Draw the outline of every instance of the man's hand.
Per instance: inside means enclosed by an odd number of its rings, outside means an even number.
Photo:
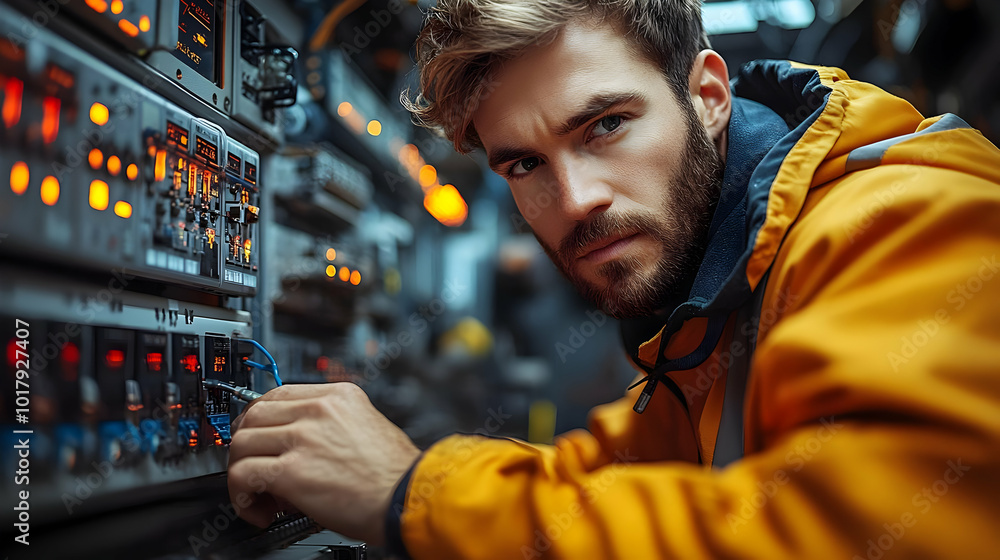
[[[384,520],[394,487],[418,457],[419,451],[405,434],[375,409],[363,390],[354,384],[345,382],[319,385],[287,385],[273,389],[254,402],[235,420],[229,460],[228,481],[230,496],[241,517],[262,528],[268,525],[282,508],[279,504],[289,504],[327,528],[378,545],[384,541]]]

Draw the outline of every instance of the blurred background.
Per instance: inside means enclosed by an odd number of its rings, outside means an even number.
[[[315,528],[293,515],[260,534],[229,516],[219,523],[230,422],[242,405],[200,381],[214,379],[263,391],[275,385],[275,369],[285,383],[355,382],[421,447],[457,431],[549,442],[559,433],[584,426],[591,407],[617,399],[636,374],[624,357],[617,323],[578,297],[540,249],[502,179],[488,170],[482,154],[458,155],[448,143],[412,125],[398,98],[415,81],[412,46],[431,1],[379,0],[132,0],[0,1],[0,175],[10,179],[0,191],[0,341],[4,346],[0,460],[6,473],[18,469],[14,430],[31,426],[31,520],[56,555],[69,548],[83,556],[122,552],[135,557],[235,557],[280,548]],[[910,101],[924,115],[955,112],[995,142],[1000,138],[1000,4],[993,0],[707,0],[702,13],[714,47],[734,70],[756,58],[776,58],[839,67]],[[360,544],[326,537],[298,543],[302,557],[356,558]],[[19,487],[8,479],[2,488],[4,503],[15,503]],[[181,513],[167,496],[195,505]]]

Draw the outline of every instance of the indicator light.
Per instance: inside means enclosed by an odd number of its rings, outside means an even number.
[[[131,217],[132,213],[132,208],[131,204],[125,201],[118,201],[115,205],[114,210],[115,214],[122,218],[127,219]]]
[[[9,341],[6,349],[7,359],[8,364],[12,369],[15,364],[17,360],[18,352],[20,348],[17,343],[19,339],[14,338]]]
[[[337,256],[336,250],[333,248],[328,248],[326,252],[326,259],[330,261],[332,261],[336,259],[336,254]]]
[[[122,166],[120,158],[116,154],[108,157],[107,164],[107,168],[109,173],[113,176],[117,176],[121,171],[121,166]]]
[[[367,130],[370,135],[375,136],[380,136],[382,129],[382,124],[377,120],[373,120],[368,123]]]
[[[15,126],[19,121],[21,114],[22,106],[23,82],[19,79],[11,77],[7,79],[6,85],[4,89],[4,101],[2,107],[2,116],[4,124],[8,128]]]
[[[326,268],[326,275],[331,278],[335,277],[336,273],[336,267],[332,265],[328,265]]]
[[[147,367],[149,371],[153,371],[160,372],[162,368],[162,364],[163,358],[162,353],[147,353],[146,358]]]
[[[122,13],[124,6],[122,0],[113,0],[111,4],[111,12],[117,15]]]
[[[139,21],[139,27],[142,32],[148,32],[151,27],[150,19],[147,15],[142,15]]]
[[[138,167],[136,163],[132,163],[127,166],[126,171],[126,175],[129,180],[136,180],[138,176]]]
[[[359,271],[357,270],[356,270],[352,272],[350,276],[350,280],[351,284],[355,285],[359,285],[361,280],[361,276]]]
[[[206,230],[207,235],[209,244],[209,248],[214,248],[214,244],[216,235],[215,229],[210,228]]]
[[[109,204],[109,188],[106,182],[99,180],[93,180],[90,185],[89,198],[89,205],[96,210],[103,211],[107,209]]]
[[[435,167],[431,165],[423,165],[419,171],[419,183],[421,187],[428,188],[437,183],[437,173]]]
[[[250,239],[246,239],[243,244],[243,248],[245,259],[248,263],[250,259],[251,245],[252,243]]]
[[[120,368],[124,364],[125,356],[123,351],[116,349],[112,349],[107,351],[105,358],[105,360],[108,366],[114,369]]]
[[[12,167],[10,177],[10,185],[11,189],[15,194],[20,195],[24,194],[26,192],[29,182],[29,169],[26,163],[22,161],[17,161]]]
[[[90,108],[89,115],[92,122],[100,126],[106,125],[109,120],[109,109],[103,104],[95,101]]]
[[[103,163],[104,159],[103,153],[100,149],[94,148],[89,152],[88,157],[88,162],[92,169],[97,169],[101,167]]]
[[[189,354],[183,357],[180,361],[185,370],[189,372],[194,373],[198,371],[198,359],[196,355]]]
[[[139,33],[139,28],[134,24],[127,20],[123,19],[118,22],[119,28],[125,33],[131,37],[136,37]]]
[[[157,150],[155,157],[154,174],[154,181],[162,181],[166,175],[166,150]]]
[[[353,108],[350,102],[343,102],[339,104],[337,111],[338,115],[342,117],[345,117],[352,112]]]
[[[56,139],[59,129],[59,118],[61,106],[61,100],[50,96],[43,99],[43,109],[42,134],[43,141],[47,144],[51,143]]]
[[[42,180],[41,187],[41,198],[44,204],[51,206],[55,205],[58,201],[60,193],[60,185],[57,179],[52,176],[47,176]]]
[[[345,282],[349,281],[351,272],[347,267],[343,267],[340,269],[339,276],[340,280]]]
[[[86,3],[90,8],[99,13],[104,13],[108,8],[108,3],[104,0],[86,0]]]
[[[80,353],[78,347],[72,342],[67,342],[63,348],[60,355],[63,380],[71,382],[75,382],[78,376],[77,371],[80,359]]]
[[[324,356],[320,356],[317,360],[316,365],[316,369],[319,371],[325,371],[329,366],[330,361],[328,357]]]

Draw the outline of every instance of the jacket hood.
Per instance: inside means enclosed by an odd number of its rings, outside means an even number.
[[[990,146],[988,141],[953,114],[925,120],[911,104],[870,84],[853,81],[841,69],[809,66],[792,62],[764,60],[747,63],[732,81],[733,109],[729,127],[725,179],[710,229],[706,252],[688,293],[670,304],[656,317],[621,322],[625,347],[637,365],[654,374],[697,367],[714,350],[729,314],[746,302],[766,275],[787,232],[800,213],[809,190],[854,171],[889,163],[919,163],[953,167],[1000,183],[1000,161],[982,162],[982,146]],[[702,343],[689,355],[667,361],[662,355],[666,344],[687,320],[697,317],[706,318]],[[926,147],[906,140],[945,131],[949,139],[962,137],[962,142],[948,142],[948,157],[927,162]]]

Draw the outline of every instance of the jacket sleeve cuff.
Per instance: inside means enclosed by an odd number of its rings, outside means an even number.
[[[402,560],[412,560],[405,547],[401,532],[401,518],[405,504],[406,496],[412,474],[421,458],[418,458],[397,484],[385,517],[385,542],[386,552],[390,557]]]

